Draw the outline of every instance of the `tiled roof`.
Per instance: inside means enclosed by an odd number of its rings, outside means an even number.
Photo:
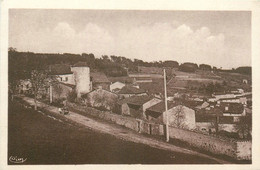
[[[146,93],[146,91],[145,90],[130,86],[125,86],[117,93],[122,94],[139,94]]]
[[[54,75],[61,75],[68,74],[72,74],[70,66],[65,64],[53,64],[55,65],[50,65],[49,68],[49,74]]]
[[[110,82],[107,77],[103,72],[90,72],[90,75],[92,78],[93,83],[110,83]]]
[[[203,115],[201,114],[206,115],[217,115],[222,116],[223,114],[222,110],[218,107],[214,107],[216,108],[210,108],[210,110],[205,109],[201,109],[196,112],[197,115]]]
[[[133,96],[128,98],[118,101],[120,102],[117,103],[121,105],[125,103],[134,105],[138,105],[140,106],[149,101],[154,98],[151,96]]]
[[[147,111],[161,113],[165,112],[165,102],[163,101],[159,103],[154,105],[151,107],[147,109]],[[178,103],[168,102],[168,110],[180,104]]]

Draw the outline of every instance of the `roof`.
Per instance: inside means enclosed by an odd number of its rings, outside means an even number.
[[[198,106],[202,105],[204,102],[205,101],[201,101],[187,100],[183,100],[181,103],[186,106],[190,108],[194,109]]]
[[[107,77],[103,72],[90,72],[90,76],[92,77],[92,81],[95,83],[110,83],[110,82]]]
[[[115,84],[124,84],[124,85],[126,84],[119,81],[115,81],[117,82],[114,82],[110,85]]]
[[[61,75],[68,74],[72,74],[72,72],[70,66],[65,64],[53,64],[55,65],[50,65],[49,68],[49,74],[54,75]]]
[[[216,108],[210,108],[210,110],[204,109],[206,108],[198,110],[196,113],[198,115],[212,115],[216,116],[217,115],[222,116],[223,114],[222,110],[218,107],[214,107]]]
[[[147,109],[147,111],[155,112],[160,113],[166,112],[165,111],[165,102],[163,101],[161,102],[160,102],[154,105]],[[168,109],[170,109],[180,104],[181,103],[177,103],[169,102],[167,103],[168,105]]]
[[[61,84],[67,86],[71,88],[75,88],[76,86],[76,85],[64,83],[63,82],[59,82],[59,84]]]
[[[235,100],[241,98],[239,97],[234,97],[232,98],[222,98],[218,100]]]
[[[244,107],[243,104],[239,103],[221,103],[220,108],[223,112],[223,113],[240,114],[244,111]],[[226,107],[228,107],[228,110],[226,110]]]
[[[125,86],[117,93],[122,94],[140,94],[145,93],[147,92],[143,89],[141,89],[131,86]]]
[[[86,93],[81,96],[83,98],[87,98],[88,94],[89,94],[101,91],[105,91],[105,92],[115,96],[117,96],[117,94],[112,92],[105,89],[96,89],[91,91],[87,93]]]
[[[79,62],[75,64],[71,67],[88,67],[88,64],[85,62]]]
[[[121,105],[125,103],[134,105],[138,105],[140,106],[154,98],[155,97],[149,96],[134,96],[127,98],[119,101],[119,102],[117,103]]]

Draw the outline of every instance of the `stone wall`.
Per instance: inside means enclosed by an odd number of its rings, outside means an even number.
[[[233,140],[226,138],[222,138],[211,135],[206,135],[201,133],[190,131],[184,129],[180,129],[172,127],[169,127],[170,137],[171,138],[180,140],[188,143],[193,146],[210,152],[215,154],[224,155],[231,157],[235,159],[243,159],[250,160],[251,156],[251,151],[247,148],[251,148],[251,144],[247,143],[243,143]]]
[[[252,158],[252,142],[250,141],[238,141],[237,144],[237,159],[240,160],[251,160]]]
[[[179,140],[187,143],[194,147],[219,155],[224,155],[240,160],[251,160],[251,148],[252,144],[251,141],[238,141],[227,138],[223,138],[212,135],[208,135],[204,134],[194,131],[187,130],[169,126],[169,132],[170,138]],[[154,123],[148,122],[144,120],[133,118],[128,116],[118,115],[111,112],[106,112],[97,110],[89,107],[83,106],[79,106],[75,104],[69,103],[68,105],[72,111],[77,111],[83,114],[88,114],[102,119],[107,120],[126,127],[135,131],[142,133],[154,135],[158,135],[162,136],[165,135],[164,130],[164,125],[158,123]]]
[[[121,125],[133,130],[137,131],[137,133],[140,129],[140,124],[138,120],[134,118],[124,116],[115,114],[108,111],[100,111],[96,109],[89,107],[83,106],[79,106],[75,104],[71,103],[68,103],[68,106],[70,110],[79,112],[83,114],[87,114],[91,115],[95,117],[99,117],[99,118],[113,122],[119,125]]]

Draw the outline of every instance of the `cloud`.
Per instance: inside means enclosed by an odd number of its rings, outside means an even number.
[[[193,62],[215,64],[217,60],[224,56],[225,50],[224,46],[225,42],[225,37],[223,34],[213,35],[207,27],[202,27],[197,30],[193,30],[188,26],[184,24],[177,27],[175,27],[169,23],[157,23],[152,26],[135,28],[131,30],[125,30],[120,32],[119,41],[122,43],[118,44],[119,48],[118,53],[123,55],[130,56],[138,58],[142,57],[142,58],[150,61],[157,60],[164,60],[168,59],[175,60],[182,62],[187,61]]]
[[[65,22],[61,22],[51,29],[41,29],[34,32],[29,32],[21,35],[13,45],[19,49],[33,51],[33,52],[72,53],[93,53],[97,56],[105,55],[119,55],[134,58],[142,59],[147,61],[170,60],[175,60],[181,62],[186,62],[205,63],[215,65],[221,65],[226,58],[225,38],[224,34],[212,34],[209,28],[204,27],[194,30],[189,26],[184,24],[176,27],[176,24],[166,23],[157,23],[147,26],[133,27],[126,29],[117,29],[116,34],[111,34],[108,30],[93,23],[87,23],[83,30],[77,31],[69,24]]]

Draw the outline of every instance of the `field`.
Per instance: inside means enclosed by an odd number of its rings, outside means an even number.
[[[8,124],[8,159],[10,156],[27,159],[23,164],[114,164],[118,163],[123,164],[171,164],[216,163],[215,161],[206,159],[201,157],[174,152],[170,152],[150,147],[146,145],[121,140],[107,134],[98,133],[88,129],[83,128],[73,124],[69,124],[56,118],[38,113],[31,109],[26,109],[15,103],[9,103]],[[11,162],[7,162],[10,164],[15,164]]]

